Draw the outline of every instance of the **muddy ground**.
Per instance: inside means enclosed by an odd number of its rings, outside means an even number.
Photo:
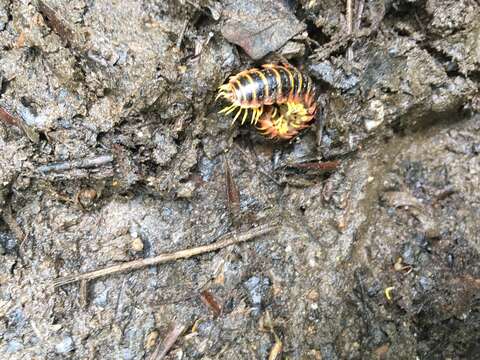
[[[354,0],[350,17],[346,1],[210,0],[77,1],[57,0],[0,2],[0,359],[11,359],[293,359],[476,359],[480,353],[480,100],[480,6],[477,0]],[[216,89],[231,74],[262,63],[288,61],[311,75],[318,86],[321,109],[316,123],[291,143],[265,140],[250,126],[231,126],[230,119],[217,113],[223,104],[214,102]],[[53,279],[214,242],[221,234],[277,224],[271,232],[247,242],[184,260],[53,288]],[[229,169],[239,193],[239,203],[225,192]],[[338,160],[339,166],[326,172],[314,164]]]

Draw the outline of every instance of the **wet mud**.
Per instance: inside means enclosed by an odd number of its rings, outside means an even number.
[[[480,4],[476,0],[302,1],[153,0],[131,1],[0,0],[0,359],[475,359],[480,352],[480,96]],[[231,124],[231,118],[218,113],[224,104],[215,101],[217,88],[232,74],[261,64],[287,62],[303,70],[315,80],[321,109],[314,124],[291,142],[265,140],[252,125]],[[276,225],[273,231],[249,241],[185,259],[54,288],[56,278],[213,243],[227,233],[241,234],[264,225]]]

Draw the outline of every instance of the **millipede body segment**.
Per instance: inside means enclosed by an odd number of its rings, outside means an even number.
[[[294,137],[303,129],[309,126],[314,118],[317,108],[315,97],[315,87],[310,77],[304,74],[292,66],[284,65],[266,64],[260,69],[255,68],[243,71],[236,75],[229,78],[228,83],[220,86],[217,99],[223,98],[229,101],[230,105],[222,109],[220,113],[229,114],[236,111],[233,121],[241,117],[242,125],[249,117],[252,124],[256,125],[261,133],[271,138],[290,139]]]

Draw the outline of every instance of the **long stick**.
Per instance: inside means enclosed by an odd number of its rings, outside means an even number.
[[[64,285],[84,280],[90,280],[112,274],[139,269],[147,266],[156,265],[169,262],[180,259],[184,259],[205,253],[212,252],[231,245],[248,241],[259,236],[264,235],[276,229],[279,225],[273,225],[269,224],[254,228],[246,232],[241,233],[233,232],[227,234],[223,236],[223,240],[220,240],[214,243],[193,248],[179,251],[172,253],[161,254],[157,256],[150,258],[136,260],[85,273],[70,275],[53,280],[54,287],[58,287]]]
[[[99,167],[107,164],[113,161],[114,159],[112,155],[101,155],[96,157],[64,162],[56,163],[52,163],[44,165],[38,167],[38,171],[42,173],[46,173],[54,171],[57,172],[69,170],[76,168],[88,168]]]

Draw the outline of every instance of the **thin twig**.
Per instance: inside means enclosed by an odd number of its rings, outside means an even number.
[[[27,234],[22,230],[12,212],[10,204],[7,204],[4,209],[3,212],[0,216],[1,221],[3,218],[4,223],[8,226],[10,230],[14,235],[16,239],[19,243],[18,247],[18,251],[21,261],[24,262],[25,257],[25,253],[24,249],[26,242],[28,238],[28,234]]]
[[[2,213],[3,220],[7,225],[12,233],[13,233],[17,241],[21,241],[22,243],[26,239],[26,235],[22,229],[21,229],[12,213],[12,211],[10,205],[6,205],[4,209],[3,214]]]
[[[145,267],[169,262],[181,259],[185,259],[202,254],[218,250],[234,244],[237,244],[251,240],[259,236],[264,235],[276,229],[278,225],[274,224],[266,224],[242,233],[232,232],[223,236],[223,239],[211,244],[201,246],[193,248],[182,250],[172,253],[161,254],[151,258],[135,260],[93,271],[81,274],[70,275],[53,280],[54,287],[58,287],[64,285],[84,280],[90,280],[101,277],[118,273],[140,269]]]
[[[40,166],[37,170],[42,173],[57,172],[69,170],[77,168],[90,168],[99,167],[107,164],[113,161],[113,155],[101,155],[93,158],[88,158],[58,163],[52,163]]]
[[[272,318],[271,314],[269,310],[267,310],[265,314],[263,323],[264,329],[265,330],[270,332],[274,337],[275,341],[274,345],[271,349],[269,355],[268,360],[276,360],[279,356],[281,353],[283,349],[283,344],[281,340],[275,331],[274,326],[274,322]]]
[[[337,169],[340,163],[340,161],[336,160],[332,161],[330,161],[320,162],[316,161],[314,162],[294,163],[288,164],[285,166],[292,168],[311,170],[330,171]]]
[[[123,298],[126,279],[124,279],[122,283],[121,287],[118,293],[115,309],[115,320],[119,321],[120,314],[122,314],[123,306]]]
[[[239,224],[241,207],[240,209],[240,193],[237,185],[235,181],[232,176],[228,160],[226,156],[224,156],[224,164],[225,182],[227,202],[230,217],[234,226],[238,228]]]
[[[423,34],[424,33],[426,32],[425,27],[423,24],[416,11],[415,10],[414,15],[415,19],[420,28]]]
[[[80,295],[79,298],[80,306],[84,309],[87,307],[88,303],[88,282],[85,280],[84,280],[80,282],[80,292],[79,290]]]
[[[346,10],[347,30],[347,34],[350,35],[352,34],[353,26],[353,13],[352,0],[347,0]],[[347,49],[347,55],[346,53],[347,61],[352,61],[353,59],[353,50],[351,44]]]
[[[177,49],[180,49],[181,47],[182,42],[185,35],[186,30],[188,26],[189,20],[190,19],[186,19],[182,27],[179,37],[178,37],[176,45]]]
[[[168,353],[175,343],[178,338],[186,329],[186,325],[176,323],[166,337],[162,343],[158,345],[154,352],[150,357],[150,360],[160,360],[164,358]]]
[[[15,126],[20,127],[20,120],[13,116],[3,108],[1,106],[0,108],[0,120],[10,125],[14,125]]]
[[[354,29],[355,33],[356,32],[360,29],[361,23],[365,2],[365,0],[357,0],[355,16],[356,18]]]
[[[339,35],[335,38],[318,49],[316,49],[314,54],[310,55],[309,59],[314,59],[318,61],[324,60],[331,56],[331,54],[339,51],[343,48],[351,44],[355,40],[359,38],[368,37],[372,32],[371,28],[366,28],[357,32],[355,35],[351,34]]]

